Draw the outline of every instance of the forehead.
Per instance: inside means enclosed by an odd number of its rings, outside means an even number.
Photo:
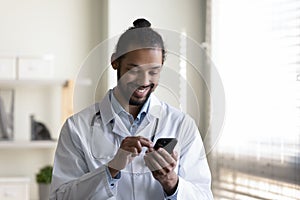
[[[152,49],[140,49],[128,52],[123,58],[122,61],[123,64],[127,64],[139,66],[148,65],[162,65],[163,59],[162,55],[162,51],[163,50],[154,48],[156,49],[150,48]]]

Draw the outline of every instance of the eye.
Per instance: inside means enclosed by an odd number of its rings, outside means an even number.
[[[135,68],[130,68],[132,69],[127,69],[128,73],[133,74],[138,74],[139,72],[139,70]]]
[[[152,76],[158,75],[159,74],[159,70],[152,70],[148,72],[150,73],[149,74]]]
[[[156,72],[152,72],[152,71],[148,73],[151,75],[156,75],[158,73]]]

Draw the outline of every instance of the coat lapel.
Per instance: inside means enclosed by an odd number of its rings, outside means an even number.
[[[119,116],[115,113],[114,112],[112,107],[111,104],[109,96],[111,91],[109,91],[106,95],[103,100],[100,104],[100,107],[101,117],[105,126],[111,126],[112,123],[112,132],[124,138],[130,136],[131,136],[131,134],[123,123]],[[150,98],[151,98],[149,109],[147,114],[143,121],[139,127],[136,134],[137,135],[145,137],[150,138],[154,128],[155,124],[156,118],[162,118],[163,114],[163,110],[161,102],[160,102],[154,94],[151,94]],[[159,122],[157,129],[158,130],[160,126]]]
[[[115,114],[115,116],[113,126],[112,132],[124,138],[132,135],[130,133],[124,124],[123,123],[119,116]]]

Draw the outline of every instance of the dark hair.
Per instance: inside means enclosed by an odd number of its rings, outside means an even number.
[[[120,37],[116,46],[115,55],[115,59],[122,59],[123,56],[130,51],[136,49],[147,48],[158,48],[162,50],[162,58],[163,58],[162,62],[164,62],[165,58],[165,54],[166,54],[163,40],[160,34],[155,31],[151,28],[151,24],[148,20],[140,18],[141,19],[136,19],[133,23],[134,27],[129,27]],[[130,49],[129,49],[130,47],[135,49]]]

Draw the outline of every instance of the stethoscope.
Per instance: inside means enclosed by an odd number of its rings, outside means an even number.
[[[100,120],[102,122],[102,126],[105,127],[104,130],[104,132],[106,128],[107,132],[111,133],[113,137],[113,138],[111,141],[113,146],[114,144],[115,148],[117,148],[119,147],[121,142],[124,138],[123,137],[119,137],[115,134],[112,131],[114,126],[115,120],[113,119],[109,122],[109,126],[111,127],[107,127],[107,125],[103,124],[103,123],[100,110],[98,110],[93,116],[90,124],[92,128],[91,129],[91,135],[96,133],[93,132],[95,131],[94,128],[96,120]],[[155,121],[151,132],[150,139],[153,143],[157,134],[158,126],[159,122],[159,118],[155,118]],[[97,159],[97,157],[92,154],[95,159]],[[112,130],[109,130],[110,129]]]
[[[89,125],[94,126],[96,118],[97,117],[99,117],[101,120],[101,116],[100,109],[99,111],[95,113],[91,121],[91,124]]]
[[[158,126],[159,122],[159,118],[155,118],[155,121],[154,128],[151,135],[151,141],[154,142],[157,131]],[[93,117],[91,121],[91,124],[89,124],[93,127],[95,123],[95,121],[97,118],[98,117],[101,121],[102,116],[101,118],[101,114],[100,110],[96,112]],[[111,127],[113,127],[115,122],[113,118],[110,122]]]
[[[101,125],[104,129],[103,128],[103,133],[99,133],[101,134],[105,134],[105,132],[110,133],[111,133],[112,138],[107,138],[106,142],[110,141],[114,148],[113,148],[114,150],[112,151],[116,151],[118,149],[123,138],[119,138],[120,136],[115,135],[117,134],[112,133],[112,131],[115,121],[113,118],[109,123],[109,126],[105,125],[101,119],[102,119],[101,113],[99,109],[94,115],[92,118],[90,125],[91,127],[90,131],[90,135],[93,137],[94,134],[97,134],[97,130],[100,130],[98,126],[95,125],[97,120]],[[111,159],[112,158],[111,156],[107,157],[101,157],[101,158],[95,154],[92,147],[91,148],[91,153],[92,157],[96,160],[100,160],[103,158],[107,159]],[[105,145],[107,145],[106,143]],[[112,130],[109,130],[110,129]]]

